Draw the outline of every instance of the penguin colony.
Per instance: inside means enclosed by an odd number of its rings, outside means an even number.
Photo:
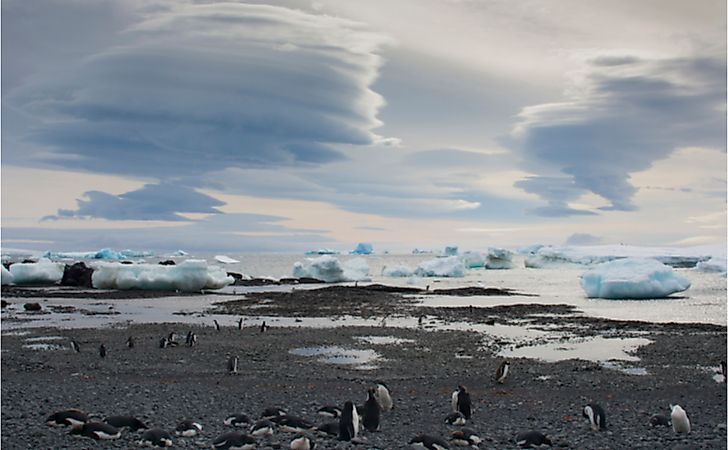
[[[360,435],[362,430],[372,433],[381,431],[382,415],[395,408],[389,389],[383,381],[377,381],[367,389],[365,402],[360,407],[350,400],[345,402],[341,408],[336,405],[325,405],[317,410],[318,415],[331,421],[317,425],[307,420],[287,413],[284,409],[277,407],[266,408],[257,421],[242,413],[230,414],[222,423],[236,429],[222,434],[211,440],[211,448],[223,450],[234,449],[251,450],[257,448],[258,439],[276,432],[293,434],[288,446],[292,450],[308,450],[319,448],[313,433],[359,444],[367,444],[367,438]],[[162,428],[150,428],[141,420],[132,416],[109,416],[100,421],[77,409],[68,409],[53,413],[46,420],[47,426],[71,428],[69,434],[97,440],[112,440],[120,438],[122,430],[140,434],[137,444],[143,447],[169,447],[173,445],[172,435]],[[483,441],[474,430],[462,427],[471,420],[473,414],[471,397],[465,386],[459,384],[450,397],[451,413],[446,416],[445,423],[462,428],[451,432],[449,441],[433,435],[423,434],[414,437],[407,443],[413,448],[433,450],[443,450],[455,446],[476,448]],[[648,420],[651,427],[672,426],[674,433],[690,433],[691,425],[687,412],[679,405],[670,405],[670,416],[654,415]],[[517,434],[512,442],[520,448],[535,448],[554,445],[549,437],[537,430],[525,430]],[[591,430],[595,432],[606,430],[606,411],[598,403],[587,403],[582,410],[582,416],[587,419]],[[202,433],[203,427],[201,423],[188,419],[180,421],[173,432],[177,438],[195,437]],[[499,365],[494,378],[497,384],[505,383],[510,371],[510,361],[504,361]],[[179,346],[176,333],[171,332],[168,336],[161,338],[159,348]],[[238,374],[238,356],[231,356],[227,362],[227,373]],[[185,344],[190,347],[196,344],[197,336],[190,330],[186,335]],[[98,354],[104,359],[107,355],[107,347],[101,343]],[[125,344],[130,350],[135,347],[134,337],[130,335]],[[70,344],[75,353],[81,351],[78,341],[72,340]],[[261,333],[267,331],[268,327],[264,321],[260,328]],[[215,329],[220,330],[220,324],[214,320]],[[725,363],[721,363],[721,372],[725,373]],[[237,326],[242,329],[242,318]]]

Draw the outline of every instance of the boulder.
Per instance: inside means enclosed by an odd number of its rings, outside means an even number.
[[[83,262],[78,262],[72,265],[65,265],[63,276],[61,282],[61,286],[72,286],[76,287],[93,288],[92,279],[93,269],[89,267]]]

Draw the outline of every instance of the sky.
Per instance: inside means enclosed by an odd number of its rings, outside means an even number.
[[[568,245],[615,244],[683,246],[726,245],[726,5],[724,1],[622,0],[368,0],[194,1],[176,0],[3,0],[1,4],[2,84],[1,138],[1,247],[64,251],[104,248],[204,252],[298,252],[326,247],[347,252],[359,242],[373,243],[375,251],[406,252],[454,245],[471,250],[539,244]]]

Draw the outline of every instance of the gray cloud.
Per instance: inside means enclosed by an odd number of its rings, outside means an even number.
[[[351,21],[274,6],[227,3],[195,4],[167,3],[156,9],[148,7],[141,20],[130,14],[129,25],[105,49],[90,49],[90,54],[57,74],[53,67],[31,67],[39,72],[26,83],[12,90],[5,99],[12,108],[33,119],[23,133],[3,129],[12,138],[24,137],[43,146],[44,155],[35,155],[37,164],[50,162],[62,167],[99,172],[169,179],[227,167],[268,167],[272,165],[317,164],[343,159],[343,154],[332,148],[333,144],[367,145],[382,140],[371,131],[381,124],[376,115],[384,100],[370,89],[383,62],[376,52],[387,40]],[[26,154],[13,154],[13,147],[4,150],[4,161],[33,165]],[[93,19],[79,6],[79,21]],[[12,20],[13,8],[4,13],[3,22]],[[3,50],[17,36],[4,36]],[[91,2],[80,2],[75,6],[88,5],[89,11],[96,12]],[[42,17],[42,4],[34,13]]]
[[[98,191],[91,191],[84,193],[84,199],[77,199],[78,208],[75,210],[59,209],[57,215],[43,218],[49,220],[68,218],[101,218],[111,220],[152,220],[183,221],[190,220],[180,215],[182,213],[201,213],[216,214],[221,212],[214,207],[225,205],[220,201],[185,186],[169,183],[148,184],[140,189],[118,195],[114,195]]]
[[[537,175],[519,183],[519,187],[539,195],[549,203],[548,207],[534,210],[537,214],[554,216],[592,213],[569,208],[566,203],[587,192],[597,194],[611,203],[604,210],[634,210],[632,198],[636,190],[629,182],[629,173],[648,169],[656,161],[667,157],[679,147],[696,146],[724,149],[726,132],[725,113],[725,85],[726,69],[724,57],[649,59],[612,55],[594,59],[570,90],[572,94],[567,102],[526,107],[520,114],[521,120],[506,143],[521,156],[524,168]]]

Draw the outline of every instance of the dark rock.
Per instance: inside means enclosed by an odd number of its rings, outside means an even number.
[[[8,302],[4,300],[0,300],[0,307],[4,308],[8,306],[9,304]]]
[[[37,261],[30,259],[24,259],[22,262],[22,263],[27,264],[33,264],[37,263]]]
[[[295,284],[325,284],[325,281],[313,278],[307,277],[303,277],[299,278],[283,278],[279,280],[279,283],[284,285]]]
[[[158,263],[159,265],[170,266],[176,265],[176,262],[172,260],[164,260],[166,261],[161,261]]]
[[[92,279],[93,269],[85,265],[85,262],[78,262],[72,265],[65,265],[61,285],[66,286],[82,287],[91,288],[92,286]]]
[[[27,311],[41,311],[42,308],[40,304],[36,302],[37,303],[28,303],[24,304],[24,309]]]
[[[126,265],[130,265],[135,264],[131,261],[122,261],[119,263]]]

